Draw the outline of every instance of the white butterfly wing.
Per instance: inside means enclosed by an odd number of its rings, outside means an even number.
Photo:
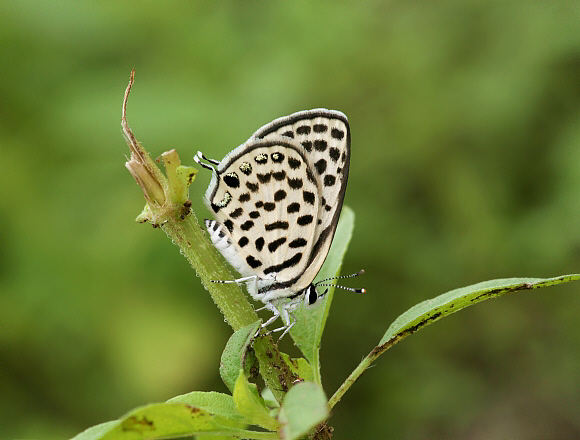
[[[301,145],[291,139],[278,136],[270,136],[264,140],[252,138],[225,156],[213,176],[206,195],[206,203],[215,214],[217,222],[206,220],[206,225],[214,244],[231,265],[244,276],[256,275],[270,284],[280,283],[281,288],[285,286],[296,292],[294,285],[311,264],[310,257],[316,244],[317,214],[321,208],[320,188],[318,182]]]
[[[305,288],[313,281],[325,260],[334,235],[342,207],[347,183],[350,159],[350,131],[347,117],[341,112],[324,109],[315,109],[295,113],[289,116],[277,119],[255,132],[252,138],[269,140],[281,136],[293,139],[300,144],[304,155],[314,173],[318,183],[320,199],[319,209],[316,213],[316,229],[314,233],[314,243],[310,250],[307,264],[302,274],[295,284],[292,290],[297,291]]]

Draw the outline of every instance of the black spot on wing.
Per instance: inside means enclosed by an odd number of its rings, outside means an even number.
[[[295,248],[304,246],[308,243],[307,242],[304,238],[298,238],[290,242],[288,246],[291,248]]]
[[[288,163],[291,169],[296,169],[300,167],[301,163],[301,161],[295,158],[291,157],[288,158]]]
[[[271,158],[273,162],[280,163],[284,161],[285,156],[281,153],[276,152],[271,154]]]
[[[318,173],[318,174],[322,174],[326,171],[327,165],[327,163],[325,159],[319,159],[314,165]]]
[[[252,167],[250,163],[248,162],[242,162],[239,167],[239,168],[242,173],[246,175],[250,175],[252,171]]]
[[[333,128],[331,131],[331,136],[335,139],[339,140],[343,139],[345,132],[336,128]]]
[[[255,240],[255,246],[258,251],[262,251],[263,247],[265,243],[265,241],[263,237],[259,237],[259,238]]]
[[[258,201],[255,203],[255,207],[258,208],[262,207],[263,206],[263,202],[262,201]]]
[[[304,141],[300,143],[302,144],[302,146],[307,150],[305,151],[311,152],[312,148],[312,142],[310,141]]]
[[[233,231],[233,222],[230,220],[228,219],[223,222],[224,226],[228,229],[230,233]]]
[[[298,217],[297,222],[298,225],[303,226],[310,224],[313,220],[313,216],[311,215],[304,215],[300,217]]]
[[[313,131],[316,133],[322,133],[327,131],[328,130],[328,126],[323,124],[315,124],[313,127]]]
[[[286,176],[286,172],[283,170],[278,172],[273,172],[272,175],[273,176],[275,180],[280,181],[284,180]]]
[[[223,198],[220,202],[215,202],[215,197],[213,202],[212,200],[211,206],[216,213],[219,209],[226,207],[231,201],[232,199],[231,193],[227,191],[224,194]]]
[[[250,218],[255,219],[259,217],[260,217],[260,213],[257,211],[253,211],[249,213]]]
[[[264,274],[268,274],[274,272],[276,273],[281,271],[287,268],[292,267],[298,264],[302,257],[302,253],[298,253],[294,255],[294,256],[280,264],[271,266],[265,269],[264,270]]]
[[[267,211],[273,211],[275,208],[275,203],[270,202],[266,202],[265,204],[264,202],[264,209]]]
[[[293,179],[292,178],[288,178],[288,185],[289,185],[291,189],[295,189],[296,190],[302,188],[303,184],[303,182],[301,178],[297,178]]]
[[[258,183],[246,182],[246,187],[252,192],[257,192],[259,188],[259,184]]]
[[[243,209],[240,207],[239,207],[233,211],[229,213],[229,216],[234,219],[238,218],[243,213]]]
[[[243,223],[240,227],[242,230],[247,231],[251,229],[254,226],[254,222],[251,220],[247,220],[247,221]]]
[[[287,194],[285,190],[280,189],[274,193],[274,201],[280,201],[286,198]]]
[[[299,211],[300,209],[300,204],[296,202],[294,202],[289,205],[288,204],[287,211],[289,213],[295,213]]]
[[[253,257],[253,256],[250,255],[246,257],[246,262],[254,269],[262,265],[262,263],[258,260]]]
[[[265,225],[265,231],[269,231],[277,229],[282,229],[287,230],[289,226],[289,223],[285,221],[278,221]]]
[[[311,127],[307,125],[302,125],[296,129],[296,133],[301,135],[305,135],[310,133],[311,131]]]
[[[232,188],[237,188],[240,186],[240,182],[238,176],[235,172],[234,172],[227,174],[223,176],[223,180],[226,184],[227,185]]]
[[[266,154],[260,153],[254,158],[255,162],[261,165],[266,164],[268,159],[268,157]]]
[[[340,152],[338,148],[334,147],[333,147],[329,149],[329,155],[334,162],[337,162],[340,157]]]
[[[249,241],[247,237],[244,236],[240,238],[238,242],[238,245],[242,248],[247,245]]]
[[[271,173],[262,174],[258,173],[257,176],[259,182],[263,184],[267,183],[270,181],[271,177]]]
[[[282,237],[275,240],[268,244],[268,248],[271,253],[275,252],[277,248],[283,244],[287,240],[286,237]]]
[[[303,198],[305,202],[310,204],[313,205],[314,205],[315,199],[315,194],[312,192],[304,190],[303,193]]]
[[[282,136],[291,137],[289,138],[294,138],[294,134],[291,130],[287,131],[283,133],[282,132]]]
[[[250,194],[248,193],[244,193],[240,195],[238,199],[241,202],[246,202],[250,200]]]
[[[336,177],[333,175],[328,174],[326,175],[325,175],[323,180],[325,186],[330,186],[334,185],[336,181]]]
[[[321,139],[318,139],[314,141],[314,146],[315,150],[322,152],[326,150],[327,146],[327,142],[326,141]]]

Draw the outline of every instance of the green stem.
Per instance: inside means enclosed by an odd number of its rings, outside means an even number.
[[[197,222],[196,216],[191,212],[185,219],[169,220],[164,224],[163,229],[167,234],[180,248],[182,253],[187,259],[200,277],[203,284],[231,327],[236,330],[246,326],[260,319],[239,286],[235,284],[212,283],[212,280],[229,280],[234,278],[228,269],[227,264],[210,241],[204,231]],[[260,336],[254,342],[253,348],[259,363],[261,375],[278,402],[281,403],[285,394],[296,377],[295,377],[270,336]]]
[[[182,166],[177,152],[173,150],[162,154],[167,174],[167,178],[161,171],[133,134],[126,119],[126,106],[134,78],[134,71],[132,71],[123,102],[121,124],[123,133],[131,152],[131,156],[126,166],[142,189],[147,205],[137,221],[149,221],[156,227],[161,226],[166,233],[180,249],[197,273],[205,287],[231,327],[237,330],[260,319],[238,285],[232,284],[213,283],[212,280],[233,280],[232,276],[225,261],[215,248],[191,211],[191,203],[188,199],[188,188],[197,173],[195,169]],[[270,336],[259,336],[254,343],[254,351],[259,362],[261,375],[278,402],[281,403],[288,388],[297,378],[283,358]]]
[[[224,284],[211,282],[214,280],[229,280],[233,279],[232,275],[225,265],[222,257],[217,252],[198,223],[195,214],[191,212],[182,220],[167,221],[162,228],[175,244],[179,246],[182,253],[196,271],[202,282],[228,323],[235,331],[260,319],[254,310],[239,286],[235,284]]]
[[[189,213],[184,220],[178,219],[168,220],[162,227],[175,244],[179,246],[182,253],[188,260],[199,276],[201,281],[224,316],[229,325],[235,330],[242,328],[260,319],[239,286],[235,284],[212,283],[212,280],[230,280],[234,278],[228,269],[227,264],[210,241],[193,213]],[[281,403],[292,382],[297,379],[294,375],[270,336],[260,336],[254,342],[253,348],[259,363],[261,375],[278,402]]]

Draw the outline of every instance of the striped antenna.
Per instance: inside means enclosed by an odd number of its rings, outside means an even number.
[[[324,282],[338,279],[351,278],[359,276],[365,273],[362,268],[359,272],[353,274],[340,276],[336,277],[332,277],[321,280],[315,284],[315,287],[321,286],[326,287],[333,287],[353,292],[353,293],[362,294],[366,293],[366,289],[362,288],[354,288],[338,285],[325,283]]]

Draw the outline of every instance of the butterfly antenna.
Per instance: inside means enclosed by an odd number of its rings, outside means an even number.
[[[335,286],[333,287],[353,292],[353,293],[362,294],[366,293],[366,289],[362,288],[354,288],[338,285],[325,283],[324,282],[338,279],[351,278],[362,275],[364,272],[363,268],[358,272],[353,274],[340,276],[336,277],[332,277],[325,279],[321,280],[315,284],[316,287],[321,286],[326,287],[330,287]]]
[[[334,277],[330,277],[319,281],[319,282],[315,284],[318,285],[327,281],[334,280],[338,279],[351,278],[364,274],[364,269],[362,269],[356,273],[351,274],[349,275],[345,275]]]
[[[319,286],[325,286],[339,288],[345,290],[350,291],[357,294],[362,294],[366,293],[366,289],[362,288],[353,288],[345,286],[330,284],[316,284],[317,288]]]
[[[205,157],[201,151],[198,151],[194,157],[194,161],[196,162],[204,168],[214,171],[217,171],[215,167],[213,167],[219,165],[219,161]],[[210,164],[204,163],[201,161],[205,161],[209,163]]]

